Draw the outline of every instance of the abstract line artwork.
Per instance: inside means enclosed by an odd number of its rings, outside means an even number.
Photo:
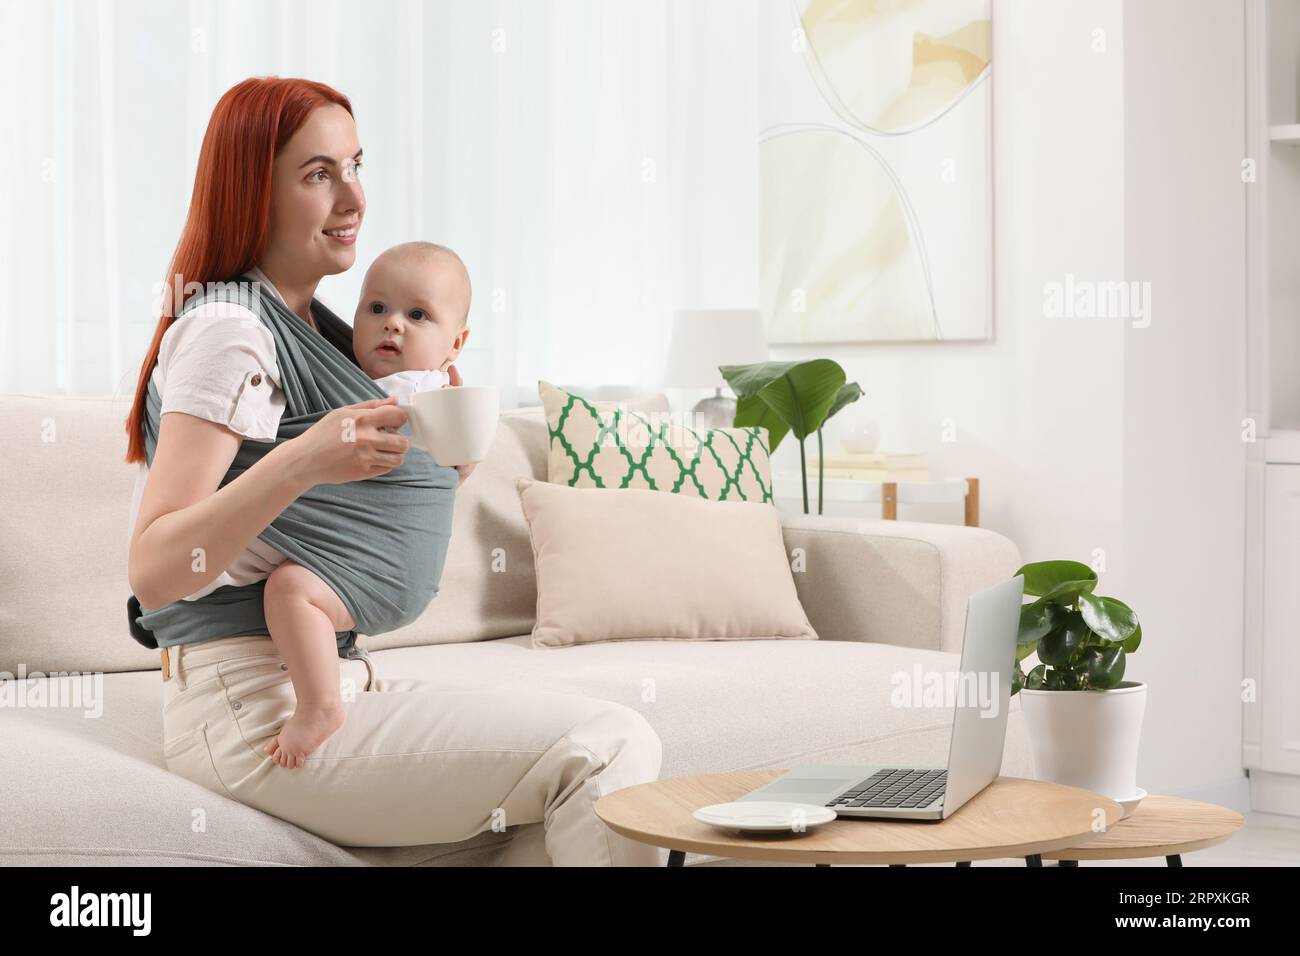
[[[991,335],[991,0],[766,0],[763,15],[762,123],[759,140],[761,303],[770,343],[987,340]]]

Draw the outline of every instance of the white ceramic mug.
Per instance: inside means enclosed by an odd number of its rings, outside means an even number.
[[[499,417],[499,389],[493,386],[461,385],[414,393],[406,407],[409,417],[412,445],[427,451],[438,465],[452,467],[482,461],[490,449],[496,430]]]

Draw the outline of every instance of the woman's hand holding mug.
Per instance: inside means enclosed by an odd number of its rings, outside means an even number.
[[[294,446],[296,453],[294,475],[309,487],[319,484],[334,484],[367,479],[387,472],[403,464],[410,441],[396,430],[409,419],[407,411],[397,403],[396,397],[389,396],[333,409],[301,435],[285,444]]]

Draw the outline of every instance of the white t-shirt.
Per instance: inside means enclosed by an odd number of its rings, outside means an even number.
[[[152,379],[162,399],[160,416],[170,411],[184,412],[220,424],[251,440],[274,442],[285,407],[273,336],[268,328],[247,308],[229,303],[206,303],[174,321],[163,335]],[[182,599],[193,601],[223,586],[242,586],[267,578],[287,557],[256,537],[238,557],[208,585]],[[441,370],[407,370],[374,380],[388,394],[397,395],[399,404],[409,404],[411,394],[448,385],[448,374]],[[128,525],[128,546],[136,523],[149,470],[146,462],[139,463]],[[248,273],[284,301],[262,271],[253,267]]]

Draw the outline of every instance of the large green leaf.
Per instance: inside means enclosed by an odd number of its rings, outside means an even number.
[[[1102,690],[1115,687],[1122,681],[1125,669],[1125,652],[1121,646],[1092,646],[1087,648],[1084,657],[1084,668],[1089,688]]]
[[[1053,602],[1059,605],[1073,605],[1077,603],[1080,594],[1090,592],[1094,589],[1097,583],[1096,579],[1081,579],[1083,580],[1063,581],[1051,588],[1041,599],[1046,602]]]
[[[769,453],[774,452],[789,430],[789,425],[765,402],[755,395],[737,399],[737,410],[733,422],[734,427],[762,426],[767,429],[769,437]]]
[[[1124,602],[1114,598],[1106,598],[1105,600],[1115,603],[1133,615],[1133,619],[1135,627],[1132,633],[1121,642],[1126,655],[1135,652],[1141,644],[1142,634],[1141,624],[1136,615]]]
[[[1085,639],[1086,630],[1062,625],[1053,630],[1042,638],[1037,644],[1037,654],[1040,661],[1052,667],[1066,668]]]
[[[1028,596],[1046,596],[1056,588],[1064,584],[1085,581],[1092,581],[1095,587],[1096,573],[1089,567],[1079,562],[1064,560],[1054,560],[1031,563],[1023,566],[1015,573],[1025,577],[1024,593]]]
[[[1142,636],[1141,624],[1139,623],[1133,634],[1123,641],[1121,645],[1127,655],[1136,651],[1140,645]]]
[[[1078,606],[1084,620],[1094,632],[1107,642],[1121,643],[1131,636],[1137,629],[1138,624],[1136,616],[1128,606],[1115,599],[1088,593],[1079,593],[1078,598]]]
[[[763,362],[744,365],[719,365],[719,372],[735,394],[738,400],[757,396],[760,391],[774,380],[784,375],[791,369],[801,364],[804,360],[776,362]]]
[[[758,396],[785,420],[796,437],[802,440],[814,433],[821,427],[840,390],[845,384],[845,373],[838,363],[828,359],[814,359],[794,365],[778,377],[773,379],[758,392]]]
[[[863,394],[858,382],[848,383],[841,387],[825,416],[825,420],[829,420],[845,406],[860,399]]]
[[[1065,612],[1056,604],[1040,600],[1032,603],[1023,605],[1021,610],[1018,636],[1017,640],[1019,645],[1033,645],[1050,632],[1061,622]]]

